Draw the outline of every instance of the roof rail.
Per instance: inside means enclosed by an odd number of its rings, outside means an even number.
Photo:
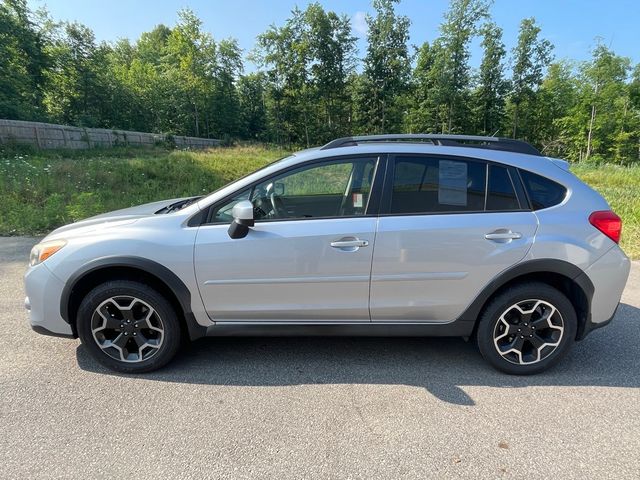
[[[468,135],[428,134],[387,134],[383,135],[358,136],[339,138],[334,140],[321,147],[322,150],[351,146],[356,146],[363,143],[374,142],[428,142],[434,145],[445,146],[468,147],[505,151],[540,156],[542,156],[541,152],[525,141],[501,137],[478,136]]]

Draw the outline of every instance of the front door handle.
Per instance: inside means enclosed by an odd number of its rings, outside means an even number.
[[[513,232],[507,229],[499,229],[485,235],[485,238],[488,240],[495,241],[501,243],[505,243],[515,239],[519,239],[522,238],[522,234],[518,232]]]
[[[362,240],[355,237],[346,237],[341,239],[330,243],[331,247],[339,249],[346,251],[355,251],[359,248],[368,246],[369,242],[366,240]]]

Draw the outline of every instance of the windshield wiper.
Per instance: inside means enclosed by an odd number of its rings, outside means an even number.
[[[203,196],[197,196],[175,202],[155,212],[155,214],[165,214],[174,212],[178,211],[199,200]]]

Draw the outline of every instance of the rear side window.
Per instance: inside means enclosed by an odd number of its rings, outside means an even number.
[[[520,170],[520,172],[525,188],[532,205],[533,210],[538,210],[550,207],[558,204],[562,202],[566,195],[566,189],[561,185],[549,179],[525,170]]]
[[[486,185],[486,163],[454,159],[433,158],[421,156],[412,157],[408,156],[396,157],[390,213],[435,213],[470,211],[484,211]]]
[[[504,167],[493,165],[489,165],[489,178],[486,211],[499,211],[518,210],[520,207],[513,183],[508,170]]]

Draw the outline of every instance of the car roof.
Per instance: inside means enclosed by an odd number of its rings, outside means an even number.
[[[521,168],[535,170],[539,167],[549,164],[553,159],[544,156],[482,148],[476,148],[469,146],[448,146],[425,143],[394,142],[380,142],[326,149],[318,148],[313,148],[301,151],[286,159],[287,166],[321,158],[329,158],[346,156],[371,154],[375,155],[384,154],[427,154],[453,156],[497,162]]]

